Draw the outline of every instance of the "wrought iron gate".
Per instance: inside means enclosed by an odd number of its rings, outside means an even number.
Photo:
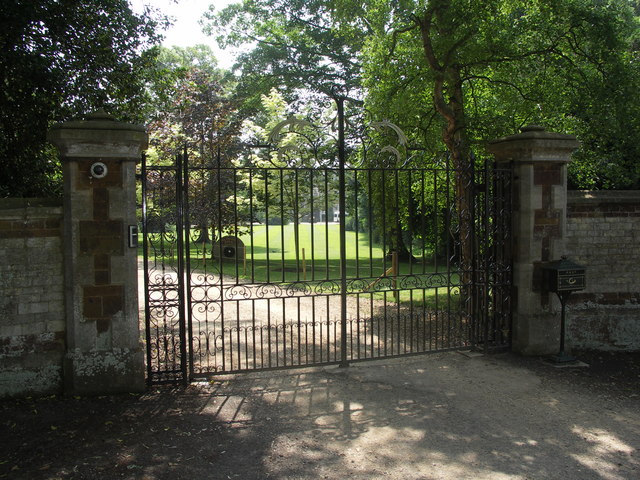
[[[382,156],[373,156],[363,149],[345,145],[343,112],[339,109],[337,138],[324,161],[316,148],[312,159],[300,164],[301,153],[272,147],[283,138],[309,126],[295,119],[283,122],[271,138],[271,148],[249,148],[227,159],[220,151],[212,165],[184,151],[167,166],[142,166],[146,336],[148,379],[152,383],[183,381],[229,372],[333,364],[455,349],[508,347],[510,336],[511,273],[510,254],[510,172],[473,161],[463,175],[444,161],[425,169],[406,146],[407,158],[403,160],[400,147],[378,148]],[[395,133],[402,145],[401,133],[394,125],[382,121],[372,126]],[[466,202],[456,198],[455,181],[465,181]],[[347,149],[360,160],[350,163]]]

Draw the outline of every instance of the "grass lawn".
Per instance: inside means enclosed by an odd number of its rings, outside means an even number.
[[[338,223],[303,224],[296,225],[292,224],[282,226],[276,225],[252,225],[240,238],[245,244],[246,260],[226,259],[222,262],[211,257],[212,245],[190,242],[191,269],[201,271],[220,271],[224,274],[254,283],[287,283],[305,281],[317,284],[326,280],[340,282],[340,232]],[[445,265],[438,266],[427,262],[414,252],[417,262],[398,262],[398,283],[407,275],[413,275],[420,286],[429,281],[430,288],[400,289],[399,301],[423,301],[433,305],[436,301],[448,301],[449,297],[457,297],[459,276],[456,272],[448,273]],[[346,231],[346,259],[348,279],[360,279],[372,291],[376,289],[387,290],[392,286],[389,282],[372,285],[375,281],[391,268],[392,261],[385,256],[381,245],[370,244],[367,234]],[[176,248],[166,250],[169,254],[163,258],[166,264],[175,265],[177,261],[175,254]],[[386,293],[377,291],[374,296],[382,298]],[[391,300],[391,296],[387,291],[387,298]]]
[[[283,226],[275,226],[255,225],[250,232],[240,237],[246,246],[247,270],[246,278],[252,278],[258,281],[294,281],[307,279],[311,281],[340,278],[340,239],[339,224],[302,224],[297,226],[297,236],[295,226],[292,224]],[[385,261],[381,247],[370,245],[366,235],[348,231],[346,235],[346,255],[349,277],[365,277],[382,275],[383,269],[390,267],[390,261]]]
[[[282,226],[276,225],[254,225],[240,237],[245,246],[246,261],[230,259],[221,262],[215,259],[215,268],[221,268],[224,274],[257,283],[271,282],[286,283],[304,281],[316,283],[328,280],[340,281],[340,236],[339,223],[313,224],[303,223],[296,226],[292,224]],[[374,282],[391,268],[392,261],[385,256],[381,245],[370,244],[367,234],[346,231],[346,241],[347,279],[363,279],[363,285],[371,285],[371,290],[375,290]],[[419,283],[429,279],[441,288],[427,288],[425,302],[434,303],[437,296],[457,294],[458,275],[454,273],[449,276],[445,267],[425,264],[418,255],[418,263],[399,262],[397,276],[414,275]],[[211,266],[210,245],[192,245],[192,268]],[[422,289],[407,289],[400,292],[400,301],[414,301],[423,296]],[[375,295],[382,297],[385,293],[379,292]],[[381,285],[375,284],[378,288],[387,289]]]

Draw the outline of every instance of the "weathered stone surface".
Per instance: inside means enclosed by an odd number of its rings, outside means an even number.
[[[129,392],[139,392],[144,391],[146,387],[144,375],[144,363],[143,352],[139,349],[132,350],[113,347],[107,351],[100,351],[96,349],[89,351],[83,351],[76,349],[68,352],[65,359],[65,391],[77,394],[91,394]]]
[[[60,393],[62,390],[62,369],[60,365],[56,365],[53,361],[47,362],[43,361],[41,367],[33,370],[27,369],[20,365],[13,368],[4,368],[0,369],[0,396],[5,397],[19,397],[31,395],[43,395]]]
[[[46,394],[60,392],[62,384],[62,362],[65,351],[65,329],[61,227],[63,214],[61,199],[0,199],[0,249],[2,260],[0,264],[0,397],[9,396]]]

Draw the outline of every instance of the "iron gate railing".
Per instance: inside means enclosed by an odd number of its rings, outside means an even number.
[[[169,166],[143,165],[143,217],[146,306],[145,318],[148,378],[151,383],[182,381],[221,373],[349,362],[454,349],[507,347],[510,340],[511,269],[510,258],[510,206],[511,172],[486,164],[463,177],[446,163],[430,168],[385,165],[352,167],[344,159],[344,150],[339,151],[340,165],[293,166],[258,160],[254,153],[243,166],[219,160],[213,165],[204,165],[189,157],[186,150]],[[454,179],[468,178],[469,208],[462,208],[455,198]],[[472,258],[465,258],[464,245],[471,245]]]

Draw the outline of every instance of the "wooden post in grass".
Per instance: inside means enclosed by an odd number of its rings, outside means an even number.
[[[394,251],[392,254],[392,264],[391,268],[392,272],[391,271],[392,279],[392,286],[394,290],[393,295],[397,303],[399,300],[399,292],[397,289],[397,284],[398,266],[399,268],[398,259],[398,254]]]
[[[305,281],[307,280],[306,269],[306,265],[305,248],[302,248],[302,262],[303,276],[303,280]]]
[[[397,275],[399,270],[398,263],[398,256],[396,252],[392,252],[392,259],[391,266],[382,274],[375,280],[368,285],[363,291],[368,291],[386,277],[391,277],[392,287],[394,290],[394,296],[398,301],[399,295],[395,290],[397,285],[396,280]]]

